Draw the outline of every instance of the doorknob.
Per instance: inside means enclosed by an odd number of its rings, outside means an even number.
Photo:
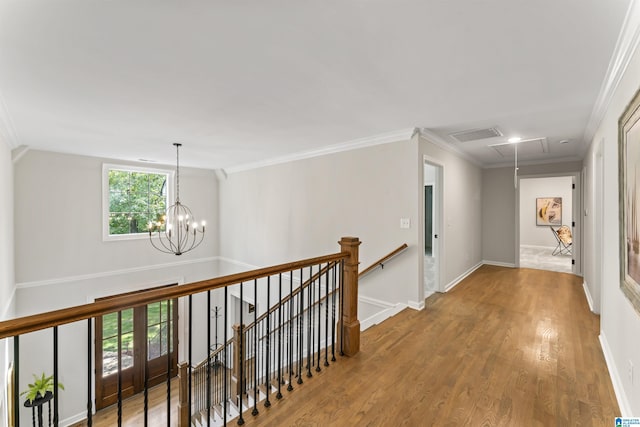
[[[437,240],[438,236],[437,233],[436,235],[435,233],[434,238],[436,238]]]

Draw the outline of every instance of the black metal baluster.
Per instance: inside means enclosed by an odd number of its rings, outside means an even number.
[[[117,319],[118,323],[118,343],[117,354],[118,360],[117,367],[118,371],[117,380],[117,422],[119,427],[122,425],[122,389],[121,391],[122,383],[122,371],[121,361],[122,355],[122,312],[118,311]]]
[[[329,316],[329,277],[332,271],[333,271],[333,267],[330,267],[331,263],[327,263],[327,269],[325,277],[325,341],[325,356],[324,367],[329,366],[328,357],[328,353],[329,343],[328,338],[329,330],[328,326]]]
[[[192,418],[192,346],[192,332],[193,328],[192,309],[192,296],[191,293],[188,297],[188,329],[189,333],[188,338],[188,419],[191,420]]]
[[[240,314],[239,337],[239,341],[238,345],[240,354],[236,358],[239,362],[239,374],[240,378],[239,379],[241,386],[240,385],[239,406],[239,412],[238,425],[243,425],[244,423],[242,405],[243,399],[243,395],[245,391],[245,387],[246,385],[244,375],[244,370],[245,360],[246,356],[243,351],[244,344],[243,329],[244,328],[243,321],[243,283],[240,283]]]
[[[224,309],[225,313],[224,318],[224,363],[221,367],[224,369],[223,374],[224,378],[222,402],[223,402],[223,425],[226,426],[227,424],[227,404],[228,400],[227,389],[227,370],[228,364],[227,351],[228,347],[227,342],[228,314],[228,288],[229,287],[225,286],[224,291]]]
[[[211,360],[210,356],[211,352],[211,292],[209,289],[207,292],[207,353],[206,376],[206,392],[205,392],[207,407],[207,426],[210,426],[211,416]]]
[[[88,324],[87,327],[87,397],[87,427],[92,427],[92,371],[92,352],[93,348],[92,329],[92,319],[90,318],[86,320]]]
[[[145,311],[144,328],[144,335],[146,339],[144,355],[144,398],[144,427],[148,426],[148,378],[149,374],[148,365],[148,338],[147,334],[148,330],[148,304]],[[162,303],[160,303],[160,324],[162,323],[161,318],[162,315],[161,312]],[[160,350],[161,348],[161,341],[160,339]]]
[[[313,297],[314,299],[313,290],[313,268],[311,265],[309,268],[310,274],[309,272],[310,282],[308,292],[308,301],[309,305],[307,311],[307,376],[308,378],[312,377],[311,367],[312,361],[312,348],[313,342],[312,327]]]
[[[290,283],[289,304],[288,339],[289,362],[287,368],[289,372],[289,379],[287,388],[288,392],[293,390],[292,382],[293,364],[293,329],[294,317],[293,319],[294,305],[293,285],[294,275],[293,270],[291,270],[290,275]]]
[[[20,388],[19,379],[19,359],[19,336],[13,336],[14,352],[14,370],[13,374],[14,376],[13,380],[14,384],[14,394],[13,398],[14,410],[14,415],[15,425],[18,426],[20,425],[20,415],[19,392]]]
[[[266,344],[265,377],[265,388],[266,398],[264,406],[269,408],[271,405],[269,395],[270,397],[270,363],[271,341],[270,319],[271,315],[270,311],[270,289],[271,285],[270,282],[271,276],[267,276],[267,295],[266,302],[267,306],[266,327]]]
[[[331,321],[332,329],[331,333],[332,335],[332,362],[336,361],[335,352],[335,345],[336,339],[335,335],[336,329],[336,318],[335,320],[336,312],[336,299],[337,293],[336,288],[337,280],[336,282],[337,276],[337,270],[338,268],[336,263],[334,263],[334,267],[332,277],[332,323]]]
[[[167,327],[167,377],[166,381],[167,393],[167,409],[166,407],[167,415],[167,426],[171,426],[171,377],[172,365],[171,367],[172,334],[173,308],[172,309],[173,300],[167,300],[167,321],[166,319]],[[160,305],[160,322],[162,322],[162,302]],[[161,352],[161,345],[160,350]]]
[[[58,381],[59,383],[58,372],[58,326],[53,326],[53,374],[54,390],[53,394],[54,404],[54,412],[53,421],[54,427],[58,427],[59,414],[58,411]],[[49,424],[51,424],[51,419],[49,419]],[[50,411],[49,414],[50,417]]]
[[[278,399],[282,398],[281,388],[282,382],[282,334],[283,332],[282,315],[283,306],[282,301],[282,272],[279,275],[279,289],[278,293],[279,297],[278,310],[278,389],[276,397]]]
[[[317,303],[318,301],[317,310],[317,354],[316,373],[321,371],[320,365],[321,353],[321,308],[322,307],[321,302],[321,291],[322,275],[319,275],[318,280],[318,296]],[[320,263],[320,274],[322,271],[322,266]],[[327,272],[324,273],[328,275],[328,263],[327,266]]]
[[[340,325],[339,329],[340,339],[340,355],[344,356],[343,346],[344,342],[344,281],[344,267],[345,263],[343,258],[343,260],[341,260],[340,283],[339,287],[340,291],[340,297],[339,295],[340,305],[339,321]]]
[[[253,368],[254,376],[253,382],[254,394],[254,407],[252,411],[252,415],[254,416],[258,415],[257,402],[258,392],[257,388],[258,382],[258,371],[257,367],[258,355],[258,344],[257,337],[258,339],[257,310],[257,299],[258,295],[257,290],[257,279],[254,279],[254,322],[253,333],[254,343],[253,354],[254,364]]]
[[[303,268],[301,268],[300,271],[299,304],[298,311],[298,339],[299,343],[298,348],[298,384],[303,384],[302,375],[302,367],[304,355],[304,337],[303,332],[304,328],[303,321],[303,301],[304,293],[303,282],[304,284],[303,275]]]

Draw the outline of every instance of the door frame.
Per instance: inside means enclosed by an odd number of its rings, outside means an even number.
[[[576,224],[572,228],[572,237],[573,241],[572,246],[574,263],[572,266],[572,274],[580,276],[583,276],[582,263],[582,201],[582,172],[561,172],[544,174],[518,175],[515,202],[515,267],[520,268],[520,187],[521,189],[520,180],[525,179],[550,178],[557,177],[572,177],[574,188],[572,194],[572,212],[573,218],[570,220]]]
[[[424,299],[425,293],[424,262],[425,230],[425,189],[425,165],[430,165],[436,169],[436,178],[433,184],[433,234],[439,236],[433,239],[432,254],[435,260],[435,266],[436,270],[435,279],[436,283],[434,291],[439,292],[445,292],[442,279],[442,273],[444,266],[445,231],[443,226],[444,212],[444,175],[445,165],[439,160],[424,154],[423,156],[420,169],[419,216],[420,219],[418,228],[419,236],[418,240],[421,248],[419,259],[419,268],[420,288],[419,293]]]

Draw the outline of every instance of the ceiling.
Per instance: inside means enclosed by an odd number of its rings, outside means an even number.
[[[0,130],[13,146],[129,160],[145,159],[170,165],[174,160],[173,142],[182,142],[181,164],[212,169],[231,168],[369,139],[417,128],[487,167],[504,164],[510,153],[487,146],[517,135],[525,139],[545,138],[547,150],[522,149],[521,161],[551,161],[582,158],[586,149],[585,135],[611,60],[630,0],[449,1],[445,0],[260,1],[175,1],[0,0]],[[496,127],[503,136],[461,143],[448,136],[452,132]]]

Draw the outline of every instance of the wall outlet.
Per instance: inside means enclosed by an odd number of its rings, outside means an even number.
[[[410,227],[410,218],[401,218],[400,221],[400,228],[407,229],[411,228]]]
[[[630,360],[628,360],[628,378],[629,380],[631,385],[633,385],[634,375],[633,371],[634,367],[632,361]]]

